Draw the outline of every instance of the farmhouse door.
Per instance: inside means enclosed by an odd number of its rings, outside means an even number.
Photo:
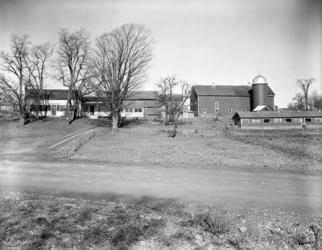
[[[57,116],[56,115],[57,106],[56,105],[52,105],[51,108],[51,112],[53,116]]]
[[[93,105],[91,105],[90,108],[90,115],[94,115],[95,110],[95,106]]]

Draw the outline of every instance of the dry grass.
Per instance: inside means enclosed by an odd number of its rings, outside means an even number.
[[[305,159],[316,161],[322,163],[322,154],[321,156],[322,148],[322,135],[295,135],[297,136],[291,135],[286,135],[281,137],[263,136],[265,137],[259,136],[251,136],[247,137],[243,136],[235,137],[236,140],[252,145],[256,146],[260,146],[266,149],[272,150],[283,153],[293,158],[301,160]]]
[[[167,200],[155,200],[151,198],[133,199],[117,201],[114,196],[113,200],[86,200],[79,198],[55,196],[12,192],[0,194],[0,249],[160,249],[317,249],[321,249],[322,243],[322,227],[321,212],[313,213],[308,217],[306,211],[290,212],[281,210],[273,211],[268,209],[260,210],[251,209],[246,212],[237,209],[223,210],[192,206],[188,206]]]

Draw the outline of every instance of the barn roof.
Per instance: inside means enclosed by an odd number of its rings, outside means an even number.
[[[250,92],[252,88],[251,86],[245,85],[195,85],[193,87],[195,91],[198,96],[231,96],[248,97],[250,96]],[[275,94],[269,86],[268,87],[268,95],[275,95]]]
[[[318,111],[277,111],[279,112],[273,111],[264,111],[262,112],[236,112],[234,116],[238,115],[241,118],[293,118],[312,117],[322,117],[322,112]]]

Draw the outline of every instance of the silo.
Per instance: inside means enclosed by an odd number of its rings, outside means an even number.
[[[253,105],[252,110],[254,110],[257,106],[262,105],[266,105],[267,103],[267,81],[265,77],[259,74],[253,79],[252,86],[252,103]]]

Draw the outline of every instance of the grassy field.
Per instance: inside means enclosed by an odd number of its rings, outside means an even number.
[[[291,157],[293,157],[304,160],[309,159],[313,161],[322,163],[322,135],[318,134],[316,135],[312,134],[302,135],[298,133],[297,135],[288,134],[277,137],[268,135],[266,136],[253,135],[247,136],[235,136],[234,138],[238,141],[251,145],[263,147],[264,149],[273,150],[277,152],[280,152]]]
[[[71,193],[67,194],[51,193],[23,193],[15,191],[0,192],[0,249],[152,249],[309,249],[322,250],[322,212],[303,209],[290,209],[274,207],[257,208],[252,206],[246,208],[238,207],[200,206],[172,200],[158,199],[150,197],[137,198],[131,197],[121,197],[110,194],[100,197]],[[260,171],[290,171],[302,174],[320,174],[322,169],[321,156],[321,138],[317,136],[285,136],[281,137],[265,136],[238,136],[232,135],[222,136],[213,121],[201,126],[202,120],[198,123],[179,126],[178,135],[174,138],[168,138],[167,133],[168,128],[155,123],[132,123],[121,129],[113,137],[109,127],[98,127],[95,137],[82,146],[72,158],[83,163],[88,161],[110,163],[114,165],[128,165],[174,167],[207,168]],[[87,120],[79,120],[68,126],[64,119],[45,119],[21,127],[12,122],[0,120],[0,154],[16,154],[29,152],[70,133],[94,126],[98,122]]]
[[[222,136],[218,136],[215,128],[207,129],[213,133],[207,136],[198,132],[189,134],[186,132],[192,130],[190,126],[179,126],[179,133],[174,139],[167,136],[166,130],[171,128],[155,125],[142,124],[139,126],[135,125],[131,125],[125,128],[121,128],[118,134],[112,136],[109,130],[103,127],[98,130],[95,138],[90,141],[80,149],[74,157],[76,159],[123,164],[160,164],[170,167],[174,165],[191,166],[197,168],[231,168],[259,170],[265,168],[265,169],[311,173],[320,173],[322,169],[321,158],[321,145],[319,137],[286,137],[274,138],[264,137]]]
[[[264,249],[322,249],[322,234],[319,230],[322,226],[321,211],[307,216],[307,211],[299,211],[290,213],[282,210],[272,211],[268,208],[260,211],[254,209],[243,211],[233,208],[226,210],[213,207],[202,207],[194,205],[187,205],[171,200],[163,200],[146,197],[139,199],[120,199],[115,196],[111,195],[99,200],[92,199],[76,198],[72,195],[64,196],[10,192],[0,194],[0,249],[138,249]]]

